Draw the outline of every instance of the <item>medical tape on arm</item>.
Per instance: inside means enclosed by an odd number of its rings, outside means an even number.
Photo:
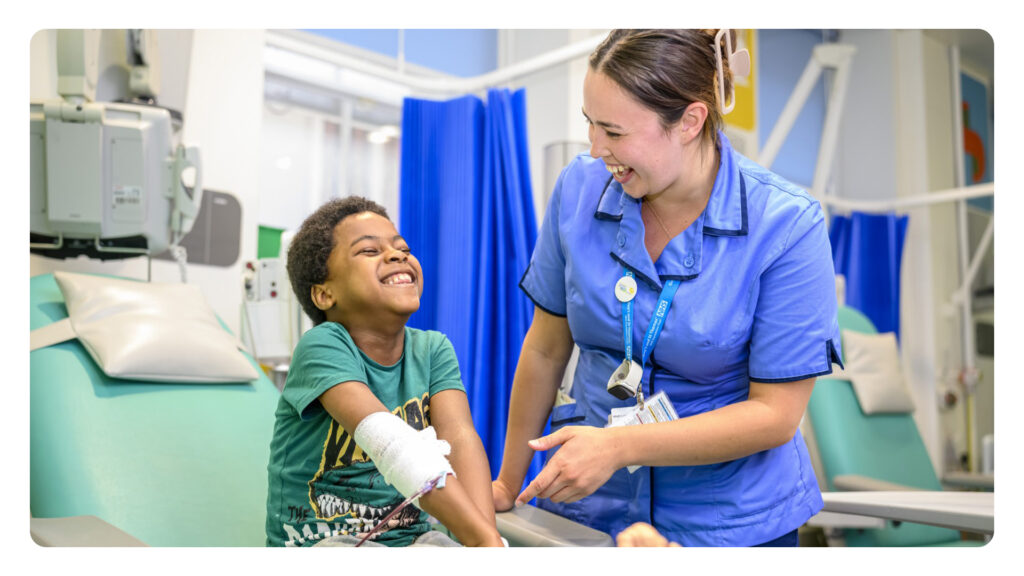
[[[431,427],[418,431],[393,414],[386,412],[375,412],[365,417],[353,432],[353,438],[363,451],[368,454],[387,483],[391,485],[406,498],[418,492],[429,482],[440,477],[436,487],[443,487],[447,474],[456,475],[447,458],[451,448],[447,441],[437,439],[435,430]],[[412,503],[419,507],[418,497]]]

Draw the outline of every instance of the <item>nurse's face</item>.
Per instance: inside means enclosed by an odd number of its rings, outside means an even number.
[[[638,199],[663,192],[681,183],[685,134],[678,124],[665,131],[657,114],[626,93],[618,84],[602,73],[589,69],[584,81],[583,111],[589,126],[590,153],[593,158],[602,158],[607,168],[629,196]]]

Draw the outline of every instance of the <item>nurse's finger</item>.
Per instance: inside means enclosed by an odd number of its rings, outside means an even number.
[[[560,445],[567,441],[572,436],[570,427],[564,427],[553,433],[543,437],[529,441],[528,445],[536,451],[544,451]]]
[[[537,498],[544,498],[551,499],[553,496],[566,489],[570,489],[570,485],[563,475],[559,475],[548,484],[546,488],[537,494]]]
[[[551,496],[550,499],[555,502],[571,503],[582,499],[593,493],[597,489],[588,489],[585,485],[581,485],[565,482],[564,488]]]
[[[548,498],[551,502],[560,503],[574,502],[582,497],[580,493],[567,484],[548,491],[552,493],[549,496],[541,495],[542,498]]]
[[[521,506],[527,503],[549,487],[558,478],[558,472],[546,466],[537,477],[520,493],[515,502],[515,506]]]

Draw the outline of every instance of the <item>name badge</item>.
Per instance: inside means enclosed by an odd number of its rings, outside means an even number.
[[[637,425],[672,421],[678,419],[677,413],[664,391],[659,391],[641,404],[625,407],[613,408],[610,412],[607,427]],[[641,466],[628,466],[627,470],[631,473],[635,472]]]

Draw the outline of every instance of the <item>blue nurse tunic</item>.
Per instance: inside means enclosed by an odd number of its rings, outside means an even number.
[[[622,310],[613,287],[629,268],[638,283],[632,330],[634,360],[639,362],[642,342],[664,282],[680,280],[661,335],[644,370],[644,396],[665,391],[681,419],[747,399],[750,380],[781,384],[831,373],[832,362],[840,362],[834,272],[826,226],[819,203],[801,189],[735,152],[720,132],[720,165],[708,204],[697,220],[669,243],[655,263],[646,251],[640,201],[627,196],[599,160],[581,154],[563,170],[549,203],[531,263],[519,285],[540,309],[566,318],[580,352],[569,403],[552,409],[551,431],[567,425],[605,426],[612,408],[635,404],[635,400],[618,400],[605,390],[608,379],[624,357]],[[800,431],[787,444],[732,461],[702,466],[643,467],[631,474],[621,468],[597,492],[572,504],[538,500],[541,507],[614,535],[638,520],[650,523],[669,539],[687,546],[745,546],[763,543],[795,530],[824,505]]]

